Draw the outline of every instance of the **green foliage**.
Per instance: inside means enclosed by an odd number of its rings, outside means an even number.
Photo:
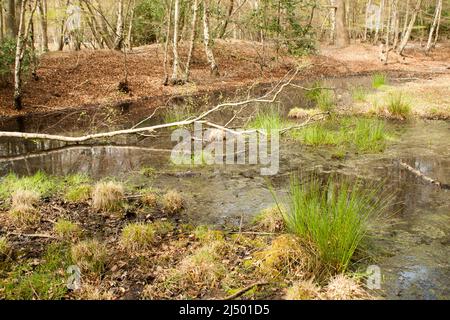
[[[386,146],[387,135],[385,126],[383,122],[375,119],[358,119],[355,124],[355,128],[352,135],[353,137],[352,139],[357,148],[358,151],[363,152],[380,152],[384,150]]]
[[[137,2],[134,14],[133,22],[132,35],[133,45],[136,46],[150,44],[162,39],[163,35],[165,8],[163,1],[145,0],[141,0]]]
[[[60,244],[50,244],[44,257],[43,263],[34,268],[32,261],[15,267],[8,273],[6,278],[0,280],[0,287],[4,288],[4,292],[0,292],[0,298],[3,294],[5,299],[23,300],[40,299],[47,300],[51,299],[58,300],[64,297],[67,291],[66,282],[67,278],[66,269],[71,263],[70,256],[66,247]]]
[[[318,249],[321,261],[331,272],[342,272],[346,271],[355,252],[366,238],[370,221],[379,215],[385,207],[385,202],[376,200],[378,188],[362,190],[357,184],[344,181],[335,181],[332,177],[323,183],[316,177],[312,177],[310,183],[300,183],[296,177],[291,179],[289,199],[290,209],[284,216],[287,227],[293,233],[310,242]]]
[[[16,40],[7,38],[0,43],[0,83],[7,81],[12,74],[15,62],[16,50]],[[31,61],[31,51],[27,48],[25,49],[24,58],[22,64],[23,71],[28,71]]]
[[[71,239],[75,238],[79,236],[81,232],[80,227],[76,224],[70,221],[64,219],[60,219],[55,223],[53,228],[55,233],[60,237],[66,239]]]

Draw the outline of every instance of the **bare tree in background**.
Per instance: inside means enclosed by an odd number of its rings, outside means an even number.
[[[193,6],[192,9],[192,18],[191,31],[191,35],[189,43],[189,49],[188,54],[185,71],[185,82],[189,82],[190,71],[190,67],[194,49],[195,44],[196,32],[197,25],[198,7],[198,0],[194,0]]]
[[[36,0],[38,1],[38,5],[39,17],[41,29],[41,48],[42,52],[46,52],[49,51],[48,42],[48,38],[47,17],[47,0]]]
[[[16,12],[15,1],[13,0],[7,0],[6,7],[6,33],[7,37],[11,38],[15,38],[17,36],[16,17]]]
[[[398,54],[402,55],[405,48],[409,41],[411,34],[413,28],[416,21],[417,15],[420,10],[422,0],[417,0],[416,5],[414,9],[408,26],[405,33],[403,35],[402,40],[397,51],[399,53]]]
[[[339,47],[344,47],[349,45],[350,41],[348,31],[346,24],[346,17],[345,0],[336,0],[336,45]]]
[[[37,6],[37,2],[35,2],[34,7],[30,10],[29,19],[27,23],[25,23],[25,16],[26,10],[27,0],[22,0],[21,4],[19,26],[18,31],[16,50],[15,62],[14,75],[14,107],[17,111],[22,109],[22,79],[21,75],[22,69],[22,63],[24,58],[26,43],[32,22],[33,16]]]
[[[174,20],[173,41],[173,68],[172,72],[171,81],[172,84],[176,84],[179,82],[178,75],[179,62],[178,45],[178,36],[180,9],[180,4],[179,0],[175,0],[174,5]]]
[[[216,63],[213,51],[211,47],[210,31],[209,26],[209,13],[210,15],[208,0],[204,0],[203,3],[203,36],[206,55],[209,65],[210,63],[211,73],[212,75],[217,76],[219,75],[219,69],[217,63]]]
[[[124,29],[123,14],[124,0],[120,0],[118,3],[117,16],[117,21],[115,33],[114,48],[116,50],[120,50],[123,48],[124,38]]]
[[[433,36],[436,30],[436,39],[438,35],[438,24],[440,20],[442,9],[442,0],[437,0],[437,1],[433,23],[430,29],[428,40],[426,47],[426,52],[429,53],[432,48],[434,43],[433,40]]]

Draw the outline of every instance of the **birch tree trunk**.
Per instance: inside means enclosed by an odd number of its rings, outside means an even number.
[[[380,5],[380,24],[376,29],[376,31],[374,39],[374,44],[377,44],[379,39],[380,31],[382,32],[384,29],[384,18],[385,12],[384,14],[385,8],[385,0],[381,0]]]
[[[348,31],[346,24],[346,17],[345,0],[336,0],[336,8],[337,6],[336,13],[336,43],[338,47],[344,47],[349,45],[350,41]]]
[[[179,0],[175,0],[174,5],[174,21],[173,42],[172,47],[173,45],[173,67],[171,79],[171,83],[173,84],[177,84],[179,80],[178,77],[179,60],[178,49],[178,43],[179,13],[180,11]]]
[[[190,66],[193,54],[194,46],[195,46],[196,30],[197,23],[198,9],[198,0],[194,0],[193,7],[192,19],[191,30],[191,35],[189,43],[189,49],[186,66],[185,73],[185,82],[189,82],[190,70]]]
[[[367,27],[367,23],[369,19],[369,8],[370,8],[372,4],[372,0],[369,0],[366,7],[365,16],[365,23],[364,32],[363,41],[367,41],[367,35],[368,31]]]
[[[417,0],[417,2],[412,14],[408,27],[405,34],[403,35],[402,40],[398,49],[398,54],[402,55],[403,52],[407,45],[409,41],[412,30],[416,21],[417,15],[419,11],[421,6],[422,0]]]
[[[437,31],[437,27],[439,19],[441,14],[442,4],[442,0],[437,0],[435,14],[432,26],[431,26],[427,44],[426,49],[426,53],[429,53],[433,45],[433,36],[436,29],[436,33]]]
[[[127,37],[127,45],[130,51],[131,49],[132,51],[132,29],[133,25],[134,15],[135,10],[136,2],[137,1],[133,0],[131,10],[130,18],[129,23],[129,27]]]
[[[32,23],[33,16],[36,9],[37,4],[36,2],[30,13],[28,22],[25,27],[25,17],[27,0],[22,0],[21,3],[20,15],[16,48],[15,64],[14,73],[14,107],[17,111],[22,109],[22,76],[21,78],[22,64],[23,60],[25,51],[26,41],[28,37],[29,30]]]
[[[336,0],[330,0],[330,13],[329,11],[330,19],[330,44],[334,44],[336,40]]]
[[[399,26],[400,20],[399,22],[398,7],[398,0],[394,0],[393,7],[393,21],[394,25],[393,26],[393,43],[392,47],[394,50],[397,46],[399,37]]]
[[[386,0],[387,2],[386,6],[388,7],[388,13],[387,15],[388,19],[385,34],[385,44],[384,48],[385,52],[384,63],[386,65],[388,64],[390,47],[390,34],[392,18],[391,15],[392,5],[390,2],[390,0]]]
[[[42,52],[47,52],[49,51],[48,44],[48,38],[47,17],[47,1],[45,0],[37,0],[38,2],[38,6],[41,29],[41,48]]]
[[[120,0],[118,4],[117,19],[116,29],[115,34],[114,49],[117,50],[121,50],[123,47],[124,37],[124,33],[123,14],[124,0]]]
[[[209,11],[208,0],[204,0],[203,3],[203,34],[205,50],[206,56],[211,69],[211,74],[215,76],[219,76],[219,69],[217,63],[216,63],[213,51],[211,47],[211,43],[209,27]]]

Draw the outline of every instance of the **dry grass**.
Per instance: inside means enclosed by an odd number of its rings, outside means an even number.
[[[286,276],[304,277],[305,275],[318,268],[318,264],[317,259],[312,250],[306,248],[299,240],[296,236],[285,234],[275,238],[270,245],[261,251],[257,252],[255,256],[258,268],[261,274],[268,277],[275,278],[281,275]]]
[[[162,200],[163,202],[163,211],[166,213],[170,214],[174,214],[179,212],[183,209],[184,205],[184,201],[181,195],[175,190],[170,190],[164,195]]]
[[[94,301],[103,300],[112,300],[114,299],[114,295],[110,292],[102,290],[100,286],[98,285],[93,284],[89,283],[84,283],[79,291],[76,291],[76,295],[77,299],[86,300],[96,300]]]
[[[131,223],[124,227],[121,235],[120,242],[123,247],[128,250],[135,251],[144,250],[150,248],[155,239],[155,234],[156,234],[154,226],[152,224],[140,223]]]
[[[155,208],[157,205],[158,196],[155,193],[151,192],[147,192],[142,196],[141,200],[143,204],[151,208]]]
[[[82,270],[86,272],[101,273],[103,272],[105,267],[107,256],[107,250],[105,245],[96,240],[86,240],[72,246],[71,250],[71,254],[73,262]]]
[[[303,119],[308,117],[309,115],[308,111],[304,109],[296,107],[296,108],[291,109],[288,114],[288,118],[297,119]]]
[[[92,205],[97,211],[112,212],[116,212],[122,209],[123,203],[122,201],[124,196],[124,189],[122,185],[112,181],[107,182],[100,182],[95,185],[92,196]]]
[[[36,224],[40,219],[40,217],[38,211],[32,206],[23,204],[19,204],[17,205],[12,207],[9,212],[9,215],[12,220],[13,224],[20,227],[21,226],[30,226]]]
[[[330,280],[328,284],[325,289],[325,295],[326,299],[335,300],[350,300],[371,299],[370,295],[364,290],[358,281],[343,274],[338,274]]]
[[[320,299],[321,295],[321,289],[318,285],[314,283],[313,279],[307,280],[309,281],[302,280],[295,282],[292,286],[287,289],[285,297],[286,300],[311,300]]]
[[[11,196],[11,205],[12,207],[23,206],[33,206],[37,204],[39,202],[40,198],[39,194],[37,192],[28,190],[19,189],[14,192]]]
[[[258,229],[269,232],[279,232],[285,229],[285,225],[282,213],[277,205],[264,210],[259,214],[255,217],[254,222]]]

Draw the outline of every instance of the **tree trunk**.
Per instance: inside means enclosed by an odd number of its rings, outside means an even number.
[[[336,8],[337,6],[336,13],[336,45],[339,47],[344,47],[349,45],[350,41],[348,32],[346,24],[346,17],[345,0],[336,0]]]
[[[48,44],[48,38],[47,17],[47,1],[45,0],[37,0],[38,2],[38,6],[41,29],[41,48],[42,52],[47,52],[49,51]]]
[[[203,34],[205,50],[206,56],[211,68],[211,74],[215,76],[219,76],[219,69],[217,63],[216,63],[213,51],[211,47],[211,43],[209,27],[209,11],[208,0],[204,0],[203,3]]]
[[[165,75],[164,80],[164,85],[167,86],[168,84],[169,79],[168,70],[168,51],[170,39],[171,29],[171,22],[172,12],[173,0],[169,0],[169,4],[167,16],[166,35],[164,51],[164,71]]]
[[[222,39],[225,35],[229,22],[230,19],[233,12],[234,6],[234,0],[230,0],[230,3],[227,16],[224,23],[221,31],[219,34],[218,38]]]
[[[174,20],[173,41],[173,67],[171,79],[171,83],[173,84],[177,84],[179,80],[178,79],[179,58],[178,51],[178,35],[180,8],[179,4],[179,0],[175,0],[174,5]]]
[[[393,7],[393,23],[394,23],[392,32],[394,33],[393,36],[393,43],[392,47],[394,50],[397,46],[399,37],[399,26],[400,20],[399,22],[398,7],[398,0],[394,0]]]
[[[422,0],[417,0],[417,2],[413,12],[407,29],[405,34],[403,35],[402,40],[398,49],[398,54],[402,55],[405,48],[408,43],[413,28],[416,21],[417,15],[419,11],[421,6]]]
[[[330,44],[334,44],[336,40],[336,0],[330,0],[330,6],[331,6],[329,14],[330,16]]]
[[[190,66],[193,54],[195,44],[196,30],[197,23],[198,7],[198,0],[194,0],[193,7],[192,19],[191,30],[191,37],[189,43],[189,49],[186,66],[185,73],[185,82],[189,82],[190,70]]]
[[[130,17],[129,24],[128,32],[127,36],[127,40],[126,42],[129,49],[130,50],[132,50],[132,30],[134,17],[135,7],[136,5],[135,0],[133,0],[132,4]]]
[[[116,50],[120,50],[123,48],[124,36],[123,12],[124,1],[125,0],[120,0],[118,4],[117,19],[116,29],[115,34],[114,49]]]
[[[367,24],[369,17],[369,8],[370,8],[372,4],[372,0],[369,0],[366,7],[365,16],[365,23],[364,32],[363,41],[367,41],[367,32],[368,34]]]
[[[6,7],[6,31],[7,37],[14,39],[15,39],[17,35],[16,18],[16,12],[15,1],[13,0],[7,0]]]
[[[22,0],[21,3],[20,15],[17,40],[15,61],[14,76],[14,108],[17,110],[21,110],[22,106],[22,79],[21,74],[22,68],[22,64],[24,56],[26,43],[28,36],[34,13],[36,9],[37,2],[31,10],[28,22],[25,27],[25,15],[27,0]]]
[[[388,14],[387,15],[388,19],[385,34],[385,43],[384,48],[385,52],[384,59],[384,64],[387,65],[388,63],[389,58],[390,42],[390,34],[392,18],[391,15],[392,5],[390,2],[390,0],[386,0],[387,2],[386,7],[387,5],[388,10]]]
[[[3,12],[3,2],[0,1],[0,42],[3,42],[4,38],[4,33]]]
[[[443,0],[437,0],[435,14],[432,26],[431,26],[427,44],[426,49],[426,53],[429,53],[432,47],[433,43],[433,36],[436,29],[437,32],[437,27],[440,15],[441,15],[442,1]]]

